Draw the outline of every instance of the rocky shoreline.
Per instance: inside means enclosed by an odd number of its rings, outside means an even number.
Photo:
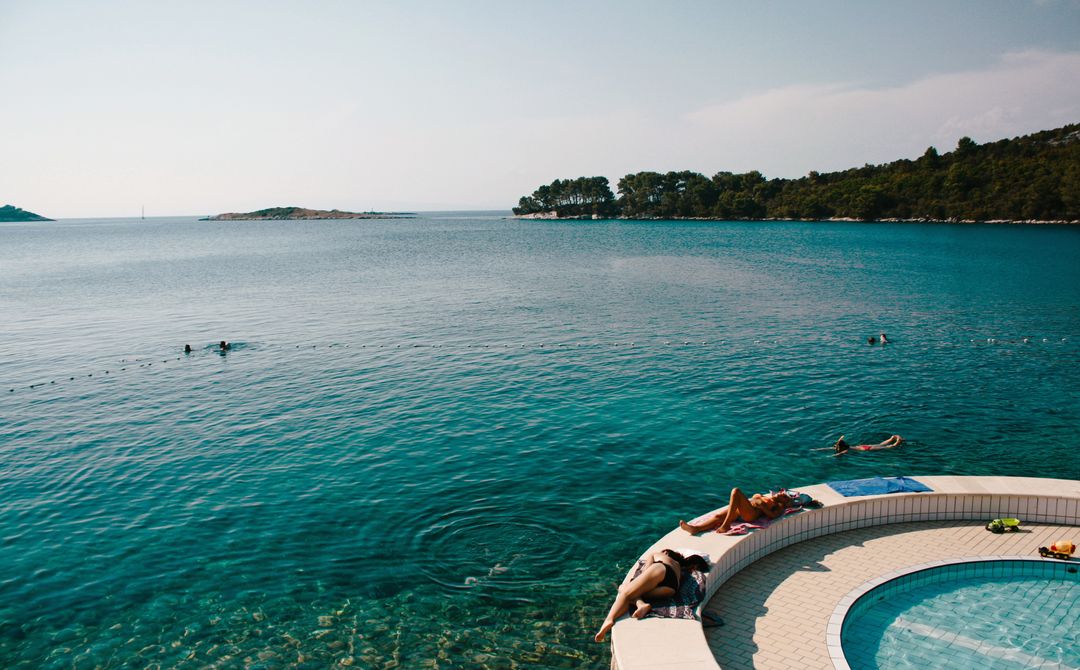
[[[1035,225],[1080,225],[1080,220],[1040,220],[1030,219],[1022,220],[1000,219],[979,220],[967,219],[896,218],[886,218],[866,220],[849,217],[811,218],[749,218],[727,217],[723,218],[711,217],[631,217],[619,216],[613,217],[585,216],[557,216],[553,212],[522,215],[515,215],[507,218],[521,220],[567,221],[580,220],[647,221],[726,221],[749,222],[844,222],[867,223],[921,223],[944,224],[1012,224]]]

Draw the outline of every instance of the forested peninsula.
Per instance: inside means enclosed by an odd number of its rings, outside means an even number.
[[[0,222],[47,221],[53,221],[53,220],[11,205],[0,206]]]
[[[407,213],[363,212],[362,213],[337,210],[325,210],[309,209],[298,207],[275,207],[244,213],[225,213],[207,217],[199,220],[219,221],[238,220],[322,220],[411,218],[413,214]]]
[[[695,172],[641,172],[624,176],[617,184],[618,198],[612,193],[607,177],[585,177],[555,181],[521,198],[513,214],[533,218],[713,219],[732,220],[905,220],[928,221],[1080,222],[1080,123],[1061,128],[980,145],[964,136],[953,151],[941,155],[933,146],[916,160],[903,159],[881,165],[871,165],[830,173],[811,172],[800,179],[767,178],[757,171],[743,173],[719,172],[710,178]]]

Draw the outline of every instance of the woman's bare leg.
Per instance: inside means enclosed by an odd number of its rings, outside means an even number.
[[[635,609],[631,614],[632,617],[639,619],[643,618],[651,611],[652,607],[650,600],[660,600],[674,597],[676,593],[675,589],[665,586],[655,588],[637,599],[635,603]]]
[[[710,530],[721,524],[726,517],[729,506],[725,506],[707,518],[699,524],[691,524],[683,520],[678,521],[680,528],[692,534],[703,532]]]
[[[898,446],[903,442],[903,438],[899,435],[892,435],[891,437],[877,444],[872,446],[871,450],[878,450],[894,448]]]
[[[741,518],[745,521],[751,522],[758,518],[759,512],[756,508],[751,505],[749,500],[739,488],[734,488],[732,491],[727,515],[723,522],[716,528],[717,532],[727,532],[735,521]]]
[[[740,518],[746,521],[753,521],[758,517],[758,511],[750,503],[748,499],[738,487],[732,489],[728,507],[723,508],[700,524],[694,525],[680,520],[679,527],[691,533],[697,533],[715,529],[719,532],[727,532],[735,521]]]
[[[596,642],[602,642],[618,617],[628,610],[631,603],[655,590],[663,579],[666,572],[666,566],[662,563],[651,563],[639,576],[627,583],[620,586],[618,594],[601,627],[594,638]]]

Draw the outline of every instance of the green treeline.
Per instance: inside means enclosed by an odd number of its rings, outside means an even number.
[[[805,220],[845,218],[864,220],[898,219],[953,220],[1053,220],[1080,221],[1080,123],[1062,128],[981,145],[963,137],[954,151],[942,155],[932,146],[919,158],[828,173],[813,172],[800,179],[767,179],[758,171],[739,174],[721,171],[710,178],[695,172],[641,172],[619,179],[617,200],[604,177],[558,180],[521,199],[513,213],[520,215],[555,212],[558,217],[587,216],[637,218],[789,219]]]
[[[549,185],[539,187],[531,196],[522,197],[519,202],[519,206],[513,209],[515,214],[526,214],[552,212],[558,212],[559,217],[597,216],[602,217],[618,216],[619,211],[607,177],[581,177],[576,179],[561,180],[557,179]]]

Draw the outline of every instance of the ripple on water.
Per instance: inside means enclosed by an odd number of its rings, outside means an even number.
[[[423,558],[422,569],[425,576],[446,590],[480,588],[495,591],[519,592],[525,587],[544,583],[562,573],[564,564],[575,547],[558,529],[545,525],[535,514],[489,506],[479,506],[468,509],[448,510],[413,535],[412,551]]]

